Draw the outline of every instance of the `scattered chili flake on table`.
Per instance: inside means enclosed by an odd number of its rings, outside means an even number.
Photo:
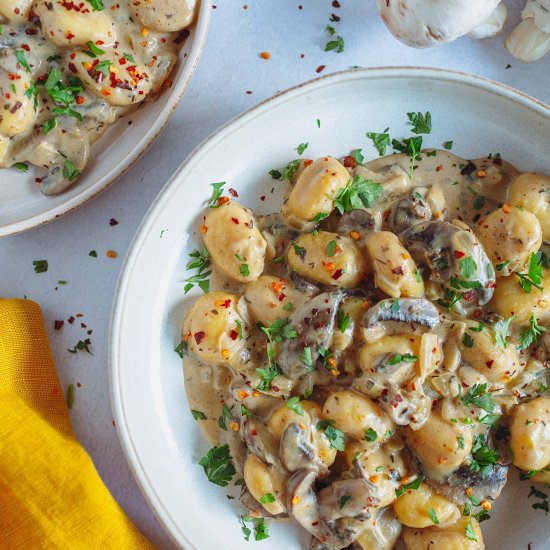
[[[116,219],[112,218],[111,218],[109,222],[110,226],[114,226],[118,225],[119,222]]]
[[[112,258],[116,258],[117,256],[118,255],[116,251],[112,250],[107,250],[106,255],[107,257]]]
[[[54,330],[60,330],[63,326],[64,325],[64,321],[62,320],[55,320],[54,323]]]
[[[318,66],[315,72],[318,73],[322,72],[325,69],[326,65],[321,65],[319,66]]]
[[[265,60],[269,60],[271,56],[269,51],[264,51],[260,53],[260,57]]]

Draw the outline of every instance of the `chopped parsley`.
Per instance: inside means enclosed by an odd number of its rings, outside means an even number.
[[[246,541],[250,541],[249,540],[251,533],[251,529],[246,526],[246,523],[252,523],[254,531],[254,537],[256,541],[260,541],[269,538],[269,533],[267,527],[265,523],[265,518],[262,517],[260,518],[252,516],[241,516],[240,521],[243,534]]]
[[[518,347],[518,350],[526,349],[538,341],[538,339],[543,333],[548,330],[544,327],[538,324],[533,312],[531,313],[529,321],[530,327],[521,333],[520,338],[520,343]]]
[[[471,256],[467,256],[460,260],[459,265],[459,273],[461,277],[465,279],[469,279],[476,273],[477,269],[477,265]]]
[[[248,264],[244,263],[241,263],[239,268],[240,274],[244,277],[248,277],[250,274],[250,272]]]
[[[28,164],[21,162],[16,162],[18,163],[14,163],[11,167],[16,169],[22,172],[27,173],[29,168]]]
[[[495,266],[497,271],[500,272],[507,268],[510,263],[510,260],[509,260],[502,263],[499,263]]]
[[[336,38],[327,42],[324,49],[325,52],[331,51],[335,51],[337,53],[342,53],[344,50],[344,39],[340,36],[336,36]]]
[[[81,174],[81,171],[78,169],[76,167],[71,160],[67,159],[64,163],[63,168],[63,177],[67,180],[71,181],[78,178]]]
[[[72,349],[68,349],[69,352],[75,354],[79,351],[85,351],[90,354],[93,355],[90,349],[89,348],[90,342],[87,338],[85,341],[80,340],[77,343]]]
[[[273,380],[282,373],[279,368],[276,364],[271,365],[273,366],[262,368],[255,369],[261,378],[261,381],[258,386],[257,389],[261,391],[268,391],[271,389]]]
[[[56,117],[54,117],[45,121],[45,122],[42,127],[42,133],[45,134],[49,133],[52,130],[57,126],[57,121]]]
[[[394,365],[399,364],[404,362],[409,363],[415,363],[418,359],[418,357],[409,353],[404,353],[406,354],[395,354],[388,360],[387,364],[390,365]]]
[[[228,443],[219,447],[213,446],[208,452],[198,463],[203,467],[209,481],[222,487],[226,487],[235,474],[236,470],[231,462],[232,458],[230,454]]]
[[[43,273],[48,271],[48,262],[45,260],[38,260],[32,262],[34,267],[35,273]]]
[[[228,406],[224,404],[223,407],[222,411],[222,415],[219,417],[218,422],[219,427],[225,431],[227,431],[227,426],[226,424],[227,420],[232,420],[233,418],[231,411]]]
[[[306,253],[306,249],[303,247],[302,247],[295,243],[292,243],[292,247],[296,255],[303,259],[305,257]]]
[[[364,437],[367,442],[374,442],[378,438],[378,434],[377,433],[374,429],[369,427],[368,429],[364,430],[365,437],[364,435]]]
[[[453,146],[453,142],[452,140],[450,141],[445,141],[443,144],[444,149],[449,150],[451,150]]]
[[[354,158],[357,164],[362,164],[364,161],[364,157],[362,153],[362,149],[354,149],[350,154],[351,157]]]
[[[407,484],[402,486],[395,490],[396,494],[397,499],[398,498],[410,490],[415,490],[419,489],[419,488],[422,483],[424,479],[424,475],[421,475],[418,477],[413,481]]]
[[[301,143],[296,149],[299,155],[301,156],[307,148],[309,144],[309,143],[305,142],[307,143]]]
[[[279,171],[275,169],[273,169],[269,171],[269,175],[273,178],[271,179],[280,180],[282,176],[282,173]]]
[[[473,337],[466,332],[465,332],[462,338],[462,343],[465,347],[470,348],[472,348],[474,344],[474,340]]]
[[[95,58],[105,53],[105,51],[96,46],[96,45],[93,41],[89,41],[85,44],[88,48],[88,50],[83,50],[83,53],[87,55],[92,58]]]
[[[340,499],[339,504],[339,508],[342,509],[348,504],[351,499],[351,496],[344,494]]]
[[[399,312],[400,308],[399,302],[397,298],[395,298],[392,302],[390,308],[391,312],[394,314],[398,312]]]
[[[103,0],[88,0],[88,2],[92,7],[93,11],[102,11],[104,8],[102,1]]]
[[[183,339],[174,349],[174,350],[178,355],[181,358],[183,358],[186,351],[187,351],[187,347],[186,343]]]
[[[297,160],[292,161],[283,169],[281,174],[278,179],[282,181],[289,180],[287,181],[292,181],[294,174],[300,165],[300,159],[295,159]]]
[[[474,472],[480,472],[482,479],[486,479],[490,473],[494,465],[498,463],[498,455],[497,451],[490,449],[487,445],[487,437],[481,434],[475,436],[472,448],[472,461],[470,464],[470,469]]]
[[[191,413],[194,419],[197,420],[206,420],[207,418],[205,414],[202,411],[191,409]]]
[[[188,293],[194,286],[199,286],[204,293],[209,293],[209,281],[207,277],[211,274],[211,270],[207,270],[210,266],[210,254],[207,248],[203,245],[202,249],[198,250],[198,249],[189,254],[190,259],[186,266],[186,269],[197,269],[197,273],[193,276],[185,280],[184,293]]]
[[[488,413],[492,413],[495,407],[495,403],[491,393],[488,389],[487,384],[483,383],[484,384],[475,384],[469,389],[467,393],[460,395],[460,399],[465,406],[474,406],[483,410]]]
[[[476,538],[474,529],[471,519],[467,524],[465,528],[465,534],[468,539],[477,542],[477,538]]]
[[[280,318],[282,319],[277,319],[268,327],[261,327],[262,332],[268,337],[268,340],[276,342],[280,342],[284,339],[291,339],[296,338],[298,334],[295,328],[290,324],[290,320],[286,318]]]
[[[493,325],[493,329],[495,338],[495,344],[500,347],[507,347],[507,341],[506,339],[508,335],[510,325],[515,316],[513,316],[506,320],[500,320]]]
[[[370,180],[366,180],[360,176],[355,176],[346,186],[338,191],[334,199],[334,206],[339,210],[340,214],[348,213],[355,209],[369,208],[379,197],[383,190],[381,185]]]
[[[339,309],[337,312],[337,322],[339,330],[343,333],[345,332],[348,327],[350,323],[350,316],[343,311],[344,310]]]
[[[519,283],[525,293],[530,293],[533,286],[542,292],[543,288],[541,285],[542,281],[542,259],[538,257],[536,253],[532,253],[529,260],[528,271],[527,273],[514,273],[519,279]]]
[[[21,65],[28,73],[32,72],[27,60],[26,61],[25,52],[22,50],[17,50],[16,52],[16,56],[18,60]]]
[[[223,186],[227,183],[224,181],[222,182],[218,182],[209,184],[213,187],[213,190],[209,205],[210,208],[215,208],[219,207],[218,201],[221,197],[223,193]]]
[[[341,451],[345,451],[345,437],[343,432],[335,427],[335,420],[321,420],[317,422],[316,429],[319,430],[323,430],[326,436],[330,442],[330,447]]]
[[[382,156],[386,154],[387,147],[391,146],[390,145],[390,136],[388,132],[390,128],[386,128],[383,133],[368,132],[366,135],[368,138],[372,140],[374,146],[377,150],[380,156]]]
[[[327,256],[329,257],[333,257],[335,253],[337,244],[335,240],[331,240],[327,245]]]
[[[436,513],[433,507],[430,507],[429,512],[429,516],[432,521],[434,525],[436,525],[440,523]]]
[[[327,213],[317,213],[313,219],[312,221],[317,223],[323,220],[328,217],[329,214]]]
[[[73,403],[74,405],[75,389],[74,384],[70,384],[67,389],[67,405],[69,409],[72,409]]]
[[[412,132],[416,134],[428,134],[431,132],[432,126],[431,114],[428,110],[424,115],[420,112],[415,113],[413,112],[407,114],[409,122],[412,126]]]
[[[315,362],[313,359],[312,352],[312,348],[310,347],[305,347],[302,353],[302,361],[308,370],[308,371],[312,371],[314,368]]]
[[[131,63],[136,63],[135,59],[132,55],[128,53],[124,53],[123,56],[123,58]]]
[[[303,416],[303,408],[301,403],[300,402],[300,397],[298,396],[292,396],[287,400],[286,405],[286,406],[300,416]]]
[[[271,493],[266,493],[260,497],[259,501],[261,504],[265,504],[274,502],[275,500],[275,496]]]
[[[395,139],[392,140],[392,146],[394,150],[407,154],[411,158],[411,162],[409,174],[412,180],[415,165],[415,161],[421,159],[420,154],[422,147],[422,141],[423,141],[421,136],[416,136],[411,138],[403,139],[401,142]]]

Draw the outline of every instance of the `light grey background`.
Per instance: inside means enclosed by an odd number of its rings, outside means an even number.
[[[467,38],[441,48],[422,51],[409,49],[392,38],[377,16],[374,0],[340,0],[341,8],[332,8],[332,0],[214,0],[215,5],[205,51],[189,88],[167,127],[148,152],[126,175],[96,199],[68,215],[44,227],[0,240],[0,297],[29,297],[42,305],[62,387],[79,383],[71,415],[76,434],[89,452],[101,476],[115,497],[146,535],[161,548],[169,548],[170,544],[142,497],[130,473],[118,441],[109,403],[107,344],[112,299],[122,260],[133,236],[150,203],[173,172],[195,147],[213,131],[239,113],[279,91],[317,76],[316,67],[327,65],[321,75],[355,66],[412,65],[442,67],[470,72],[504,82],[550,104],[550,55],[533,65],[525,65],[512,58],[504,48],[502,36],[480,41]],[[328,36],[324,31],[332,12],[340,15],[341,21],[333,24],[345,41],[345,53],[323,52]],[[86,329],[94,330],[91,336],[93,356],[82,352],[71,354],[66,350],[87,337]],[[524,0],[507,0],[511,21],[517,21]],[[33,260],[48,260],[48,273],[34,274]],[[62,331],[53,331],[55,319],[66,320]],[[271,59],[266,61],[259,57],[261,51],[270,51]],[[116,260],[106,257],[107,249],[118,252]],[[77,314],[83,314],[71,326],[66,319]],[[90,250],[97,250],[97,259],[89,256]],[[110,226],[110,218],[118,220],[118,225]],[[57,280],[67,280],[67,285],[58,285]]]

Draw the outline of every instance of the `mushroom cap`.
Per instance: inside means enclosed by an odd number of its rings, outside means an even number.
[[[435,46],[452,41],[470,32],[489,17],[501,1],[498,0],[377,0],[379,12],[386,26],[398,40],[412,47],[423,48]]]

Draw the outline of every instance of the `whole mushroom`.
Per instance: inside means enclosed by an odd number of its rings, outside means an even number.
[[[423,48],[435,46],[453,41],[469,33],[476,38],[481,38],[493,36],[501,30],[507,17],[507,10],[500,0],[377,0],[379,12],[386,26],[398,40],[412,47]]]
[[[506,47],[514,57],[526,62],[532,62],[537,60],[544,56],[550,49],[550,0],[528,0],[525,7],[522,12],[522,21],[512,32],[507,38],[505,42]]]

